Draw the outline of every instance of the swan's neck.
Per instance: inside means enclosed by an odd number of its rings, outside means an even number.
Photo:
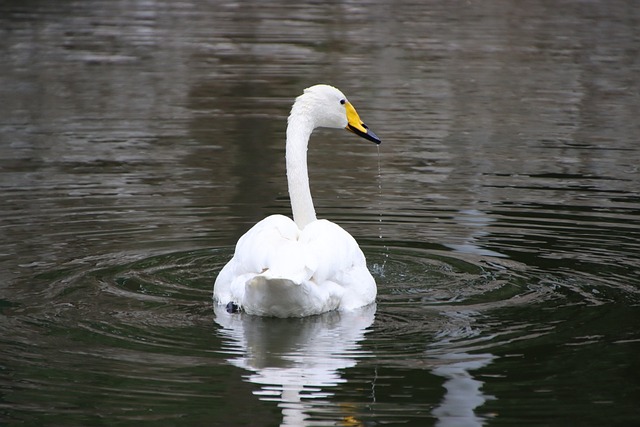
[[[286,141],[286,161],[288,188],[291,202],[294,222],[301,230],[308,224],[316,220],[315,211],[310,190],[307,163],[307,149],[309,139],[314,127],[311,121],[307,119],[302,115],[294,114],[293,110],[288,122]]]

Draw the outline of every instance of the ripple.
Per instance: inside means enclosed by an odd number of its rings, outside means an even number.
[[[379,344],[405,338],[409,339],[415,334],[429,336],[427,342],[449,340],[469,340],[479,334],[477,327],[481,318],[489,316],[496,310],[535,306],[558,307],[577,305],[595,306],[609,303],[621,298],[637,302],[635,288],[629,285],[629,293],[612,292],[606,281],[586,275],[582,277],[568,276],[561,272],[553,275],[508,259],[450,251],[412,247],[406,243],[402,245],[367,246],[365,250],[379,290],[375,332],[380,335]],[[76,261],[68,267],[40,274],[32,287],[39,288],[37,293],[23,291],[23,300],[16,298],[2,310],[6,313],[25,315],[30,324],[50,330],[82,331],[82,335],[96,335],[111,339],[151,346],[182,348],[189,345],[189,340],[174,334],[176,329],[193,327],[206,328],[211,324],[212,306],[211,298],[212,284],[217,273],[231,256],[231,248],[168,253],[121,263],[116,255],[108,259],[90,258]]]
[[[120,408],[130,400],[161,408],[161,404],[203,399],[216,390],[194,391],[202,382],[223,381],[221,366],[230,365],[242,368],[248,373],[242,379],[259,387],[252,392],[261,400],[277,401],[292,420],[304,413],[316,414],[319,418],[336,416],[327,399],[339,392],[356,401],[363,400],[356,388],[370,387],[369,404],[375,406],[375,395],[386,394],[387,403],[396,393],[391,391],[404,375],[415,375],[417,371],[430,371],[443,377],[452,388],[459,379],[478,385],[467,371],[492,364],[499,348],[516,358],[523,343],[543,339],[580,322],[591,322],[600,311],[580,311],[581,307],[606,308],[623,297],[637,302],[636,293],[612,292],[612,287],[595,276],[554,274],[505,258],[427,247],[410,242],[379,242],[364,247],[379,288],[378,304],[352,319],[338,312],[306,319],[267,319],[212,311],[212,284],[216,274],[232,255],[232,247],[173,252],[145,257],[118,254],[74,260],[61,268],[38,274],[27,290],[1,308],[8,321],[2,326],[5,360],[13,367],[9,375],[41,378],[35,383],[11,386],[25,395],[46,395],[54,403],[64,381],[80,375],[85,378],[75,397],[66,392],[65,403],[84,394],[101,394],[127,388],[126,397],[114,396],[104,403]],[[584,333],[566,341],[569,348],[597,345],[607,335]],[[386,409],[382,404],[376,411],[393,419],[393,405]],[[621,342],[635,339],[630,335],[620,337]],[[42,370],[55,370],[55,376],[45,374]],[[406,389],[409,396],[418,391]]]
[[[457,252],[393,246],[385,246],[385,248],[369,255],[369,260],[378,279],[380,299],[391,304],[398,302],[403,305],[415,306],[417,301],[425,308],[433,308],[443,305],[460,305],[480,304],[484,302],[495,302],[511,298],[520,294],[528,279],[526,266],[503,258],[496,258]]]
[[[406,245],[386,245],[382,247],[371,247],[367,252],[368,261],[372,264],[379,290],[377,315],[368,342],[375,346],[376,357],[393,366],[409,368],[441,363],[438,358],[445,354],[486,352],[521,341],[534,340],[554,332],[559,324],[567,319],[538,314],[575,306],[596,306],[611,303],[612,294],[620,298],[620,291],[612,292],[607,282],[590,275],[575,277],[560,271],[554,274],[505,258],[433,249],[413,248]],[[588,311],[579,316],[584,321],[592,316]],[[628,298],[638,293],[630,286]]]

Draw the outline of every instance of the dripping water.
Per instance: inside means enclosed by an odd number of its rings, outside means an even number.
[[[383,224],[382,187],[381,160],[380,147],[378,144],[377,148],[378,156],[378,175],[377,173],[378,191],[378,236],[383,246],[383,257],[382,264],[376,263],[373,265],[373,269],[376,274],[381,277],[385,277],[385,268],[387,260],[389,256],[389,249],[384,241],[383,233],[382,228]]]

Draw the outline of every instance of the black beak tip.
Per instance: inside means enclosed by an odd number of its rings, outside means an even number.
[[[359,136],[363,138],[373,142],[377,144],[381,144],[381,139],[372,131],[365,125],[363,124],[364,128],[367,129],[367,132],[363,132],[356,128],[350,125],[349,126],[349,130],[350,130]]]
[[[379,145],[382,141],[381,140],[375,133],[368,129],[367,135],[366,138],[375,143]]]

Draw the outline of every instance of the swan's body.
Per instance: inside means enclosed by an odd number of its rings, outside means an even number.
[[[282,215],[272,215],[259,222],[239,239],[232,259],[219,273],[214,286],[214,300],[219,304],[241,309],[249,314],[283,317],[301,317],[333,310],[351,310],[374,302],[377,292],[375,282],[367,268],[364,255],[353,237],[338,225],[326,220],[317,220],[309,186],[306,155],[309,137],[316,127],[346,128],[367,139],[380,144],[378,137],[365,126],[353,107],[338,89],[325,85],[317,85],[307,89],[296,99],[288,120],[286,150],[287,178],[294,220]]]

